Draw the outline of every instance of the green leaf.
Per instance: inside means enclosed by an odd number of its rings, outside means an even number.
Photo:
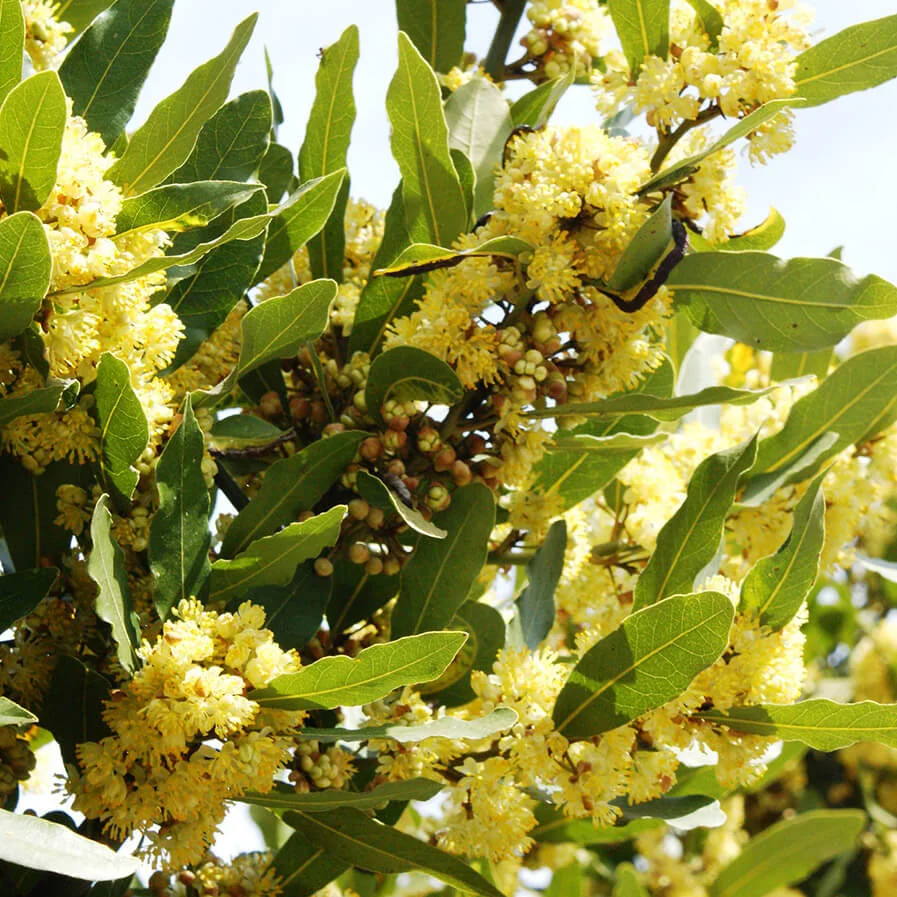
[[[826,377],[834,356],[834,350],[832,347],[808,352],[794,352],[774,353],[770,371],[770,378],[777,381],[788,380],[810,375],[815,375],[820,382]]]
[[[228,44],[218,56],[198,67],[188,76],[184,84],[155,107],[144,124],[131,136],[124,154],[106,173],[106,177],[120,185],[127,194],[141,193],[158,184],[186,161],[193,149],[202,126],[221,106],[226,100],[237,63],[251,36],[257,17],[255,13],[237,26]]]
[[[464,47],[466,19],[466,0],[396,0],[398,28],[408,36],[431,68],[437,72],[444,73],[461,64]]]
[[[95,604],[97,616],[109,624],[116,644],[116,652],[119,663],[126,672],[133,673],[140,663],[136,651],[140,643],[140,628],[139,619],[134,611],[129,590],[123,552],[111,535],[112,517],[108,507],[109,497],[104,493],[95,506],[91,523],[92,548],[87,563],[88,574],[98,585],[98,593]]]
[[[294,810],[309,813],[321,813],[341,807],[353,807],[360,810],[377,809],[387,801],[429,800],[445,787],[440,783],[426,778],[413,778],[401,781],[387,782],[368,791],[361,792],[333,789],[299,794],[290,786],[283,786],[265,794],[250,792],[240,797],[240,802],[262,806],[275,810]]]
[[[267,150],[272,117],[271,100],[264,90],[255,90],[243,94],[223,105],[201,128],[196,143],[187,160],[165,180],[169,183],[185,183],[204,180],[246,181],[257,172],[262,158]]]
[[[645,281],[667,252],[673,239],[671,208],[672,196],[668,195],[665,199],[639,229],[624,251],[608,283],[608,288],[619,293],[628,290]]]
[[[52,268],[52,260],[48,240],[40,220],[30,212],[19,212],[0,220],[0,340],[6,340],[23,332],[29,325],[40,308],[50,284]]]
[[[392,126],[391,137],[392,152],[401,172],[406,223],[413,241],[448,245],[467,228],[467,210],[463,191],[449,152],[448,136],[438,83],[432,70],[405,34],[399,33],[399,66],[387,92],[387,109]]]
[[[236,445],[240,446],[269,443],[283,436],[285,432],[275,425],[251,414],[233,414],[215,421],[211,429],[211,435],[216,444]]]
[[[367,619],[395,596],[399,590],[400,579],[399,575],[371,575],[365,572],[364,566],[338,559],[334,564],[333,585],[333,594],[327,609],[328,624],[332,632],[342,633],[362,620]]]
[[[210,498],[202,468],[204,441],[203,433],[196,420],[189,395],[185,399],[182,421],[160,455],[155,475],[160,504],[150,523],[149,550],[151,569],[154,577],[153,600],[160,619],[164,621],[173,606],[182,600],[198,595],[210,571],[208,555],[211,541],[209,528]]]
[[[20,416],[47,413],[55,411],[59,406],[64,393],[73,386],[77,386],[78,381],[55,381],[54,385],[43,387],[39,387],[27,393],[7,397],[0,399],[0,427],[4,426]]]
[[[752,250],[765,251],[774,247],[780,240],[785,233],[786,225],[785,220],[775,208],[771,208],[770,212],[766,219],[758,225],[740,234],[731,236],[721,247],[726,251],[748,251]]]
[[[544,541],[527,567],[528,584],[516,601],[524,640],[529,650],[536,650],[551,629],[555,618],[554,593],[562,574],[567,538],[567,524],[563,519],[554,522],[549,529]]]
[[[86,120],[89,130],[98,132],[107,146],[111,146],[122,132],[133,114],[140,91],[167,33],[174,0],[118,0],[99,15],[67,54],[59,69],[59,74],[66,92],[73,102],[73,112]]]
[[[825,103],[844,95],[876,86],[897,76],[897,14],[861,23],[847,28],[809,48],[796,57],[797,68],[794,77],[797,94],[804,99],[803,105],[813,106]]]
[[[434,517],[435,522],[449,533],[444,540],[420,538],[413,555],[402,570],[399,596],[392,615],[392,631],[394,635],[410,635],[444,628],[464,602],[486,560],[489,536],[494,525],[494,500],[491,490],[483,484],[474,483],[454,490],[450,507]]]
[[[777,823],[751,839],[738,856],[721,871],[709,889],[710,897],[763,897],[776,889],[800,882],[823,863],[851,847],[865,825],[866,816],[861,810],[820,810],[802,814],[792,819]]]
[[[669,438],[667,433],[658,433],[642,435],[619,432],[604,436],[595,435],[585,432],[579,432],[568,435],[557,435],[546,446],[546,452],[553,453],[557,451],[566,453],[572,450],[578,454],[597,455],[601,456],[622,454],[631,455],[633,451],[638,452],[647,447],[664,443]]]
[[[709,38],[709,48],[712,53],[718,49],[718,40],[724,26],[724,21],[722,16],[708,0],[687,0],[694,10],[702,28]]]
[[[205,226],[231,206],[242,203],[261,190],[259,186],[230,181],[197,181],[184,184],[167,184],[126,199],[116,220],[118,237],[126,233],[159,228],[171,233]]]
[[[282,204],[273,219],[268,234],[264,257],[256,277],[257,282],[263,280],[291,259],[294,253],[323,228],[335,207],[341,186],[346,176],[346,169],[340,169],[324,176],[305,183]]]
[[[43,716],[60,748],[64,762],[77,766],[76,745],[88,742],[98,742],[110,733],[102,717],[111,688],[110,683],[101,675],[85,666],[82,662],[71,656],[63,655],[58,659],[42,710]]]
[[[501,897],[501,893],[461,860],[395,829],[372,820],[359,810],[345,808],[322,814],[288,811],[283,819],[309,841],[325,850],[328,854],[347,863],[369,871],[388,874],[409,871],[423,872],[465,892],[471,892],[489,897]]]
[[[0,695],[0,727],[5,726],[19,726],[30,725],[38,721],[38,717],[6,697]]]
[[[485,257],[515,259],[519,254],[533,251],[532,245],[516,237],[504,235],[486,241],[475,248],[464,250],[455,250],[424,243],[415,243],[405,248],[391,264],[385,267],[374,269],[373,276],[406,277],[443,268],[454,267],[469,258]]]
[[[282,145],[272,141],[268,146],[259,163],[257,178],[265,187],[269,203],[278,203],[286,192],[299,186],[293,171],[293,160],[291,151]]]
[[[777,631],[794,618],[816,581],[825,534],[825,502],[822,490],[823,473],[811,485],[795,509],[792,530],[787,540],[776,553],[758,561],[748,573],[742,584],[739,610],[756,612],[761,623]]]
[[[372,726],[354,730],[348,729],[318,729],[303,727],[298,737],[303,740],[309,739],[324,742],[344,741],[349,742],[389,739],[402,743],[418,743],[430,738],[468,739],[478,741],[509,729],[515,724],[518,718],[516,711],[506,707],[500,707],[482,717],[468,720],[451,717],[445,717],[417,725],[395,725]]]
[[[342,706],[357,706],[378,700],[397,688],[433,680],[441,674],[455,656],[467,637],[463,632],[428,632],[423,634],[398,639],[364,648],[354,660],[345,655],[325,657],[297,672],[276,677],[266,688],[250,691],[249,698],[264,707],[291,710],[332,708]]]
[[[468,217],[468,228],[471,226],[476,186],[476,174],[469,158],[460,149],[452,148],[450,152],[451,158],[460,183],[465,200],[465,206]]]
[[[105,845],[81,836],[64,825],[30,815],[18,814],[0,809],[0,860],[28,868],[52,872],[84,880],[114,880],[135,874],[140,867],[139,861],[132,857],[118,854]]]
[[[391,513],[397,513],[410,528],[417,532],[432,538],[441,539],[446,538],[447,532],[426,519],[419,511],[409,507],[377,477],[362,469],[357,472],[356,486],[360,496],[371,504]]]
[[[360,431],[345,431],[315,442],[296,454],[278,461],[270,466],[257,494],[232,522],[223,540],[220,556],[231,557],[245,549],[252,541],[275,531],[280,527],[292,522],[303,511],[310,510],[324,494],[352,460],[358,445],[367,434]]]
[[[377,356],[371,365],[365,392],[367,411],[376,420],[381,420],[381,407],[390,399],[401,401],[419,400],[437,404],[452,405],[463,397],[463,387],[451,367],[426,351],[412,347],[399,346]]]
[[[514,127],[528,126],[534,128],[542,127],[547,123],[557,104],[575,79],[575,68],[571,67],[567,74],[542,84],[522,96],[512,104],[510,111]]]
[[[48,197],[55,183],[66,119],[66,98],[58,76],[54,71],[44,71],[27,78],[9,92],[0,107],[0,144],[3,148],[0,164],[0,197],[7,213],[38,209]]]
[[[700,713],[701,718],[718,726],[723,726],[736,731],[775,737],[787,742],[798,742],[820,751],[831,752],[845,748],[859,742],[873,742],[897,748],[897,704],[881,704],[870,701],[843,705],[826,699],[812,699],[789,705],[760,705],[732,708],[727,712],[713,710]]]
[[[125,363],[108,352],[103,352],[97,368],[95,399],[97,418],[100,429],[100,452],[99,463],[101,480],[111,489],[130,499],[139,480],[139,474],[134,465],[146,447],[149,436],[147,420],[140,402],[131,385],[130,371]]]
[[[331,881],[335,879],[348,869],[351,864],[331,856],[321,847],[314,846],[302,834],[295,832],[284,844],[275,855],[271,865],[276,875],[284,897],[312,897]]]
[[[356,113],[352,84],[354,71],[359,55],[358,26],[350,25],[336,42],[324,50],[315,80],[316,92],[298,159],[300,179],[306,181],[346,168],[349,144]],[[343,279],[345,239],[344,221],[349,191],[349,180],[347,176],[338,195],[331,215],[319,234],[308,242],[309,260],[313,277],[329,277],[339,282]]]
[[[615,867],[616,879],[613,890],[612,897],[648,897],[647,893],[640,883],[635,867],[629,863],[625,863]]]
[[[557,731],[571,739],[591,737],[625,724],[681,694],[696,675],[716,661],[729,644],[729,632],[734,613],[730,600],[719,592],[704,592],[667,598],[632,614],[615,630],[586,652],[576,665],[558,697],[553,714]]]
[[[757,455],[757,436],[745,443],[709,456],[696,469],[690,480],[684,502],[659,532],[655,550],[637,582],[633,606],[636,610],[652,604],[670,595],[690,591],[696,583],[696,579],[713,559],[720,545],[725,519],[732,505],[740,479],[754,463]]]
[[[593,823],[591,819],[572,819],[551,804],[542,803],[537,805],[534,812],[538,823],[529,833],[537,842],[550,844],[571,842],[578,845],[613,844],[629,841],[646,831],[663,826],[664,822],[660,819],[640,818],[626,823],[604,826]]]
[[[20,0],[0,0],[0,103],[21,80],[23,64],[25,26],[23,10]]]
[[[49,592],[60,572],[54,567],[45,567],[37,569],[5,574],[0,577],[0,633],[4,632],[18,620],[30,614]]]
[[[849,268],[834,258],[799,258],[784,260],[770,254],[752,251],[733,253],[723,251],[694,253],[683,259],[674,269],[666,283],[673,290],[676,305],[684,309],[694,324],[702,330],[731,337],[753,347],[777,352],[810,351],[834,345],[846,336],[854,326],[864,320],[885,318],[897,314],[897,288],[875,275],[857,278]]]
[[[232,560],[219,560],[212,565],[209,592],[210,600],[232,601],[252,589],[265,585],[286,586],[294,577],[300,564],[316,557],[326,548],[333,546],[339,537],[341,525],[347,511],[346,505],[337,505],[324,512],[301,522],[292,523],[275,534],[255,540],[242,552]]]
[[[68,22],[74,29],[76,34],[84,30],[98,14],[111,5],[114,0],[63,0],[56,6],[55,18],[59,21]]]
[[[496,168],[501,166],[504,146],[514,127],[508,105],[501,91],[491,82],[484,78],[477,77],[459,88],[449,96],[445,104],[445,117],[449,132],[449,148],[460,150],[470,160],[476,177],[475,197],[472,217],[478,218],[493,207],[494,177]]]
[[[669,25],[670,5],[669,0],[608,0],[608,8],[628,62],[632,78],[636,76],[648,56],[656,56],[666,60],[669,50]]]

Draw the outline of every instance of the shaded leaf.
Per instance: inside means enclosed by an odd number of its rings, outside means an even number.
[[[437,72],[446,73],[453,67],[461,64],[465,38],[466,12],[466,0],[400,0],[396,0],[396,9],[399,29],[409,37],[429,66]]]
[[[441,539],[446,537],[447,532],[426,519],[419,511],[409,507],[377,477],[362,469],[357,472],[356,486],[360,497],[377,507],[391,513],[397,513],[408,526],[415,531],[432,538]]]
[[[330,629],[335,632],[343,632],[362,620],[367,619],[396,595],[399,589],[400,579],[398,575],[371,575],[366,573],[363,565],[357,565],[345,560],[337,560],[334,565],[333,584],[333,594],[327,609],[327,616]]]
[[[48,240],[40,220],[30,212],[20,212],[0,219],[0,340],[6,340],[23,332],[29,325],[40,308],[49,287],[52,270],[52,260]]]
[[[21,726],[30,725],[38,721],[38,717],[8,698],[0,695],[0,726]]]
[[[297,186],[293,170],[293,160],[291,151],[284,146],[272,141],[268,146],[260,161],[257,176],[258,180],[264,185],[269,203],[279,202],[284,194]]]
[[[555,617],[554,593],[562,574],[567,538],[567,523],[562,519],[553,523],[537,553],[527,565],[528,584],[517,600],[517,605],[524,642],[530,650],[536,650],[553,626]]]
[[[645,281],[667,252],[673,240],[672,218],[671,214],[672,196],[668,196],[643,224],[623,252],[607,284],[610,290],[620,292],[628,290]]]
[[[718,45],[718,40],[724,26],[724,21],[722,16],[714,6],[707,0],[687,0],[694,10],[702,28],[709,38],[709,48],[711,52],[716,52]]]
[[[59,571],[54,566],[5,574],[0,577],[0,633],[4,632],[15,622],[31,613],[49,592],[58,577]]]
[[[770,370],[771,379],[779,381],[814,375],[821,381],[827,374],[834,356],[833,346],[819,350],[804,352],[780,352],[774,353]]]
[[[29,392],[0,399],[0,427],[4,426],[19,416],[48,413],[57,410],[67,389],[79,385],[77,381],[56,381],[54,385],[34,389]]]
[[[311,844],[301,833],[295,832],[275,854],[271,867],[276,875],[284,897],[311,897],[349,868],[350,864],[326,853],[324,848]]]
[[[353,807],[359,809],[377,809],[386,801],[428,800],[440,792],[444,786],[438,782],[423,778],[413,778],[401,781],[387,782],[370,790],[362,792],[334,789],[299,794],[290,786],[277,787],[266,794],[250,792],[238,798],[242,802],[266,807],[276,810],[295,810],[310,813],[321,813],[341,807]]]
[[[608,8],[628,62],[632,78],[636,76],[648,56],[656,56],[666,60],[669,49],[669,23],[670,7],[669,0],[608,0]]]
[[[511,105],[510,111],[514,127],[527,126],[535,128],[541,127],[547,123],[558,102],[575,79],[575,68],[571,67],[567,74],[542,84],[522,96]]]

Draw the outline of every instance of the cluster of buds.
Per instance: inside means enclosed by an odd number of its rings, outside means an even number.
[[[20,736],[14,726],[0,727],[0,804],[4,803],[10,794],[14,792],[19,782],[27,780],[36,763],[35,757],[26,739]]]
[[[553,359],[562,350],[562,342],[549,311],[541,310],[532,315],[528,328],[512,325],[502,330],[499,353],[507,369],[506,389],[497,394],[499,406],[508,392],[515,405],[532,404],[540,394],[561,403],[566,399],[568,387],[566,378]]]
[[[336,745],[322,747],[317,740],[301,741],[296,750],[289,779],[297,793],[305,793],[313,790],[344,789],[355,773],[354,758],[351,753]]]

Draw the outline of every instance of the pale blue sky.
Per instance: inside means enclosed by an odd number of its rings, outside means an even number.
[[[176,4],[169,37],[145,88],[137,117],[144,117],[152,105],[177,87],[193,66],[219,52],[236,23],[255,10],[260,13],[256,31],[235,77],[234,93],[265,86],[263,46],[268,47],[275,68],[275,86],[287,114],[280,141],[297,152],[313,95],[318,48],[332,43],[349,23],[360,26],[361,58],[355,77],[356,102],[359,108],[349,160],[353,194],[385,206],[399,175],[390,156],[384,96],[395,66],[395,14],[392,0],[215,0],[181,0]],[[845,245],[845,259],[861,273],[873,272],[897,282],[897,176],[897,81],[870,91],[852,95],[825,106],[797,112],[798,146],[766,167],[743,166],[742,183],[749,189],[750,211],[744,222],[746,227],[763,219],[772,204],[787,218],[788,232],[776,251],[783,255],[824,255],[839,243]],[[816,27],[823,37],[853,23],[897,13],[896,0],[816,0]],[[469,6],[468,48],[483,53],[497,17],[491,3]],[[598,121],[587,87],[572,89],[553,120],[562,123]]]

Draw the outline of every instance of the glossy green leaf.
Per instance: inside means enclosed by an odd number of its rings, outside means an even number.
[[[500,707],[484,716],[472,719],[445,717],[417,725],[395,725],[372,726],[359,729],[317,729],[304,727],[299,734],[300,739],[310,739],[322,742],[334,742],[338,741],[353,742],[384,739],[392,740],[402,743],[418,743],[430,738],[467,739],[477,741],[508,730],[518,721],[517,713],[509,707]]]
[[[853,92],[871,88],[897,76],[897,14],[849,27],[803,51],[796,59],[797,67],[794,77],[796,92],[804,101],[802,105],[819,105]]]
[[[243,94],[223,105],[201,128],[195,145],[186,161],[165,179],[170,183],[185,183],[204,180],[246,181],[256,173],[268,146],[272,116],[271,101],[265,90],[255,90]]]
[[[724,21],[722,16],[714,6],[707,0],[687,0],[694,10],[702,28],[709,38],[709,49],[714,52],[718,47],[718,40],[724,26]]]
[[[127,365],[108,351],[101,356],[97,371],[95,401],[98,424],[100,428],[100,455],[98,460],[101,480],[110,488],[115,490],[127,499],[131,498],[139,478],[139,474],[134,465],[146,447],[149,435],[147,420],[139,399],[132,388],[130,372]]]
[[[861,810],[820,810],[802,814],[794,818],[777,823],[754,837],[747,843],[741,853],[721,871],[708,890],[711,897],[763,897],[776,889],[800,882],[823,863],[851,847],[864,827],[867,818]]]
[[[365,392],[368,413],[376,419],[380,420],[380,411],[385,402],[390,399],[405,401],[419,400],[439,404],[450,405],[462,398],[463,388],[454,371],[444,362],[423,350],[407,346],[399,346],[376,357],[371,365]]]
[[[97,742],[111,733],[103,720],[104,703],[109,697],[111,686],[108,680],[73,657],[64,654],[57,660],[50,686],[42,708],[42,713],[59,746],[64,762],[77,765],[76,745],[88,742]]]
[[[315,442],[296,454],[278,461],[271,465],[257,494],[232,522],[224,538],[220,553],[221,557],[231,557],[243,550],[256,539],[269,534],[294,521],[302,511],[310,510],[351,462],[358,444],[367,434],[360,431],[345,431]]]
[[[283,845],[274,856],[271,866],[276,875],[284,897],[312,897],[326,885],[347,870],[351,864],[329,855],[322,847],[312,844],[301,833],[295,832]]]
[[[615,630],[586,652],[576,665],[558,697],[554,712],[555,728],[568,738],[588,738],[618,727],[671,700],[684,691],[695,676],[716,661],[729,644],[729,632],[734,613],[730,600],[719,592],[704,592],[667,598],[632,614]]]
[[[443,672],[466,640],[466,634],[458,632],[429,632],[374,645],[361,651],[355,659],[343,655],[325,657],[295,673],[286,674],[273,679],[266,688],[251,691],[249,697],[263,707],[290,710],[331,708],[341,706],[357,706],[378,700],[397,688],[433,680]]]
[[[628,62],[632,77],[636,76],[648,56],[655,56],[665,59],[669,51],[669,25],[670,5],[669,0],[608,0],[608,8]]]
[[[575,70],[572,66],[566,75],[541,84],[522,96],[511,105],[510,111],[514,127],[528,126],[535,128],[542,127],[547,123],[557,104],[575,79]]]
[[[426,778],[413,778],[401,781],[387,782],[368,791],[353,791],[333,789],[299,794],[290,785],[275,789],[265,794],[250,792],[238,798],[241,802],[267,807],[274,810],[294,810],[309,813],[320,813],[342,807],[353,807],[361,810],[376,809],[388,801],[428,800],[436,795],[444,786],[440,783]]]
[[[159,183],[188,159],[203,125],[226,101],[237,63],[251,36],[257,17],[254,13],[237,26],[228,44],[220,54],[197,68],[188,76],[183,85],[157,105],[144,124],[131,135],[125,152],[106,174],[108,178],[122,187],[126,194],[142,193]]]
[[[648,278],[651,272],[663,258],[673,241],[672,219],[671,212],[672,197],[668,196],[638,230],[632,240],[625,249],[608,283],[608,288],[613,291],[621,292],[631,289]]]
[[[21,80],[23,65],[25,26],[23,10],[20,0],[0,0],[0,103]]]
[[[807,352],[780,352],[774,353],[770,370],[770,378],[777,381],[797,378],[809,375],[814,375],[820,380],[825,379],[834,357],[834,350],[832,346],[824,349]]]
[[[293,254],[322,229],[333,211],[346,173],[345,169],[340,169],[305,183],[282,204],[273,219],[268,234],[264,257],[256,277],[257,282],[263,280],[292,258]]]
[[[84,880],[114,880],[135,874],[140,867],[139,861],[133,857],[116,853],[105,845],[81,836],[64,825],[31,815],[17,814],[0,809],[0,860],[28,868],[52,872]]]
[[[436,540],[420,537],[413,555],[402,570],[399,596],[392,615],[392,631],[394,635],[410,635],[444,628],[464,602],[486,560],[489,535],[495,523],[494,498],[487,486],[475,483],[454,490],[449,508],[434,516],[434,522],[449,534],[444,540]]]
[[[396,0],[396,10],[399,30],[407,35],[433,70],[444,74],[461,64],[464,47],[466,19],[466,0]]]
[[[715,556],[721,541],[725,519],[733,503],[740,479],[754,464],[757,453],[757,437],[745,443],[709,456],[697,467],[689,483],[685,500],[673,516],[660,530],[655,550],[637,582],[633,607],[638,610],[671,595],[691,591],[698,577]]]
[[[115,643],[118,661],[125,671],[133,673],[139,664],[136,650],[140,644],[140,621],[133,609],[127,578],[123,552],[111,535],[112,518],[109,508],[109,497],[105,494],[99,498],[94,510],[90,528],[91,532],[92,547],[87,564],[88,573],[98,587],[95,609],[98,616],[110,625]]]
[[[409,507],[381,480],[363,469],[357,472],[356,487],[360,496],[371,504],[391,513],[397,513],[408,526],[415,531],[432,538],[443,539],[447,535],[446,531],[429,521],[417,510]]]
[[[445,104],[445,117],[449,132],[449,146],[464,153],[472,164],[476,179],[473,218],[478,218],[493,207],[494,178],[496,168],[501,166],[504,146],[514,127],[508,104],[500,90],[488,79],[477,77],[459,88],[449,96]]]
[[[633,865],[629,863],[623,863],[616,867],[615,873],[616,877],[612,897],[648,897],[647,892],[642,886],[639,881],[638,875]]]
[[[408,246],[389,266],[374,269],[374,276],[407,277],[443,268],[454,267],[469,258],[492,257],[513,259],[522,253],[533,251],[532,245],[516,237],[504,235],[490,239],[475,248],[464,250],[454,250],[423,243],[415,243]]]
[[[0,695],[0,727],[5,726],[23,726],[30,725],[38,721],[38,717],[6,697]]]
[[[39,309],[49,287],[52,269],[52,260],[48,240],[40,220],[30,212],[20,212],[0,219],[0,340],[6,340],[23,332],[31,322]]]
[[[165,620],[173,606],[182,600],[198,595],[209,574],[210,567],[208,555],[211,539],[209,528],[210,498],[202,468],[204,445],[203,433],[196,420],[189,395],[185,399],[181,422],[160,455],[155,476],[159,499],[158,509],[150,521],[149,550],[151,569],[154,577],[153,600],[160,619]]]
[[[156,56],[166,37],[174,0],[117,0],[109,8],[101,12],[67,54],[59,69],[59,75],[66,92],[73,102],[73,112],[86,120],[89,130],[99,133],[107,146],[111,146],[122,132],[133,114],[140,91]]]
[[[31,76],[14,87],[7,95],[0,107],[0,144],[3,148],[0,164],[0,197],[8,214],[24,210],[37,210],[44,202],[54,187],[66,118],[66,99],[58,75],[52,71],[45,71]]]
[[[327,607],[328,623],[332,631],[340,633],[346,631],[362,620],[368,619],[396,595],[399,589],[400,579],[399,575],[371,575],[366,572],[363,565],[352,564],[349,560],[338,560],[334,563],[333,586],[333,595]]]
[[[822,487],[823,474],[815,480],[795,508],[792,529],[787,540],[776,553],[758,561],[748,573],[742,584],[739,611],[756,613],[761,623],[775,630],[780,629],[791,620],[800,608],[816,581],[825,534],[825,503]]]
[[[432,70],[405,34],[399,33],[399,66],[387,92],[387,109],[392,126],[391,137],[392,152],[401,172],[406,223],[413,241],[447,246],[461,233],[467,230],[467,211],[464,195],[449,152],[448,133],[443,111],[439,85]]]
[[[54,567],[45,567],[32,570],[25,570],[0,576],[0,633],[4,632],[15,622],[31,613],[49,592],[60,572]]]
[[[811,351],[835,345],[863,320],[885,318],[897,314],[897,288],[873,274],[858,279],[849,268],[834,258],[799,258],[783,260],[766,253],[748,251],[735,254],[727,252],[703,252],[689,255],[676,266],[667,281],[678,307],[684,308],[693,323],[703,331],[728,336],[756,348],[774,351]]]
[[[345,808],[322,814],[288,811],[283,819],[310,842],[324,849],[326,853],[347,863],[369,871],[389,874],[408,871],[423,872],[465,892],[471,892],[488,897],[501,897],[501,893],[459,858],[450,855],[393,828],[376,822],[357,809]]]
[[[359,55],[358,26],[350,25],[336,42],[324,50],[315,80],[316,92],[298,159],[300,180],[307,181],[346,168],[349,144],[356,113],[352,84],[354,71]],[[341,283],[343,276],[345,239],[344,221],[349,191],[349,179],[347,175],[330,216],[318,235],[308,242],[309,261],[313,277],[329,277]]]
[[[897,704],[881,704],[870,701],[851,704],[841,704],[825,699],[812,699],[789,705],[761,705],[731,708],[728,712],[710,710],[700,714],[707,721],[736,731],[775,737],[787,742],[798,742],[816,750],[831,752],[845,748],[859,742],[873,742],[897,748]]]
[[[538,823],[529,833],[534,840],[540,843],[571,843],[581,845],[604,844],[614,844],[629,841],[638,835],[664,825],[663,820],[646,818],[635,819],[630,822],[604,826],[593,823],[591,819],[577,819],[569,817],[551,804],[543,803],[537,805],[534,812]]]
[[[251,589],[266,585],[282,586],[288,584],[304,561],[316,558],[325,548],[332,547],[337,541],[347,510],[346,505],[337,505],[324,512],[301,522],[292,523],[275,534],[255,540],[232,560],[219,560],[212,565],[209,591],[209,599],[229,602],[239,597]]]
[[[541,546],[533,558],[527,565],[528,584],[517,600],[517,605],[523,637],[528,648],[535,651],[554,625],[555,615],[554,593],[562,573],[567,542],[567,528],[565,520],[558,520],[552,524]]]

